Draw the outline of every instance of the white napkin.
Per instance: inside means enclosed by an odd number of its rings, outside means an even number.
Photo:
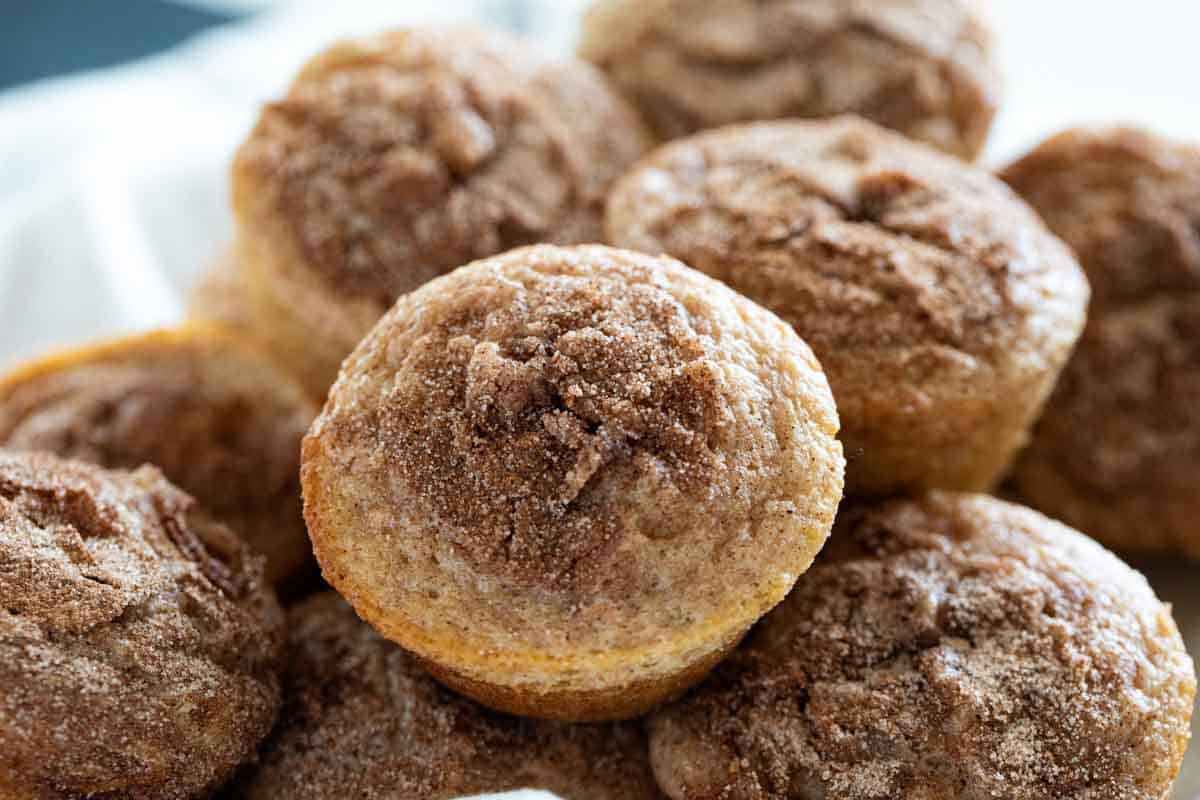
[[[309,0],[201,36],[169,52],[125,66],[0,92],[0,367],[48,348],[174,322],[182,316],[184,290],[231,236],[226,169],[233,150],[251,126],[261,102],[280,95],[300,64],[334,39],[419,22],[484,21],[495,25],[516,15],[539,45],[562,54],[572,49],[584,0],[408,0],[317,2]],[[1055,130],[1077,123],[1134,122],[1173,136],[1200,141],[1200,85],[1194,32],[1200,29],[1200,4],[1165,0],[1141,0],[1135,5],[1077,0],[995,0],[989,10],[997,28],[1006,83],[1004,105],[986,158],[1000,164]],[[1177,605],[1183,624],[1199,637],[1200,603]],[[1195,747],[1184,780],[1200,792],[1200,755]],[[542,793],[517,793],[508,798],[550,797]],[[1179,593],[1180,580],[1163,585]]]

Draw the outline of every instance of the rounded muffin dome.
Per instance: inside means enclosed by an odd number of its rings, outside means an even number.
[[[674,800],[735,800],[786,797],[868,800],[998,797],[1031,800],[1083,797],[1160,800],[1168,794],[1186,748],[1196,683],[1194,669],[1169,611],[1140,576],[1090,539],[1031,510],[979,495],[933,494],[843,512],[829,546],[790,596],[757,627],[744,646],[686,699],[659,712],[650,720],[652,763],[661,787]]]
[[[601,240],[604,196],[611,182],[647,147],[641,122],[592,66],[573,59],[553,60],[507,35],[466,28],[405,30],[336,44],[304,66],[284,98],[268,105],[233,163],[233,204],[239,227],[237,255],[245,270],[262,325],[271,329],[263,338],[316,395],[324,397],[343,358],[399,296],[471,260],[535,242],[577,243]]]
[[[841,494],[842,454],[836,438],[837,416],[825,379],[807,346],[778,318],[678,262],[601,247],[536,246],[471,264],[402,298],[352,354],[304,445],[303,481],[310,534],[326,577],[383,633],[423,657],[438,677],[488,705],[534,716],[593,718],[632,715],[702,674],[760,615],[781,599],[824,542]]]
[[[819,357],[837,400],[848,461],[847,493],[877,495],[928,488],[983,491],[995,483],[1020,447],[1083,326],[1088,295],[1087,282],[1070,252],[1005,185],[987,173],[853,117],[817,122],[775,122],[725,128],[670,143],[645,158],[613,188],[608,207],[608,236],[613,245],[676,257],[769,308],[793,326]]]

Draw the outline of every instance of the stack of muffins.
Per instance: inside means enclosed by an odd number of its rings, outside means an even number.
[[[550,61],[528,44],[479,30],[409,30],[336,45],[305,65],[284,99],[268,105],[232,164],[237,239],[193,293],[191,324],[42,359],[0,379],[0,800],[59,798],[447,798],[523,787],[548,789],[570,800],[700,800],[962,798],[1158,800],[1167,797],[1185,751],[1197,681],[1172,617],[1141,576],[1084,533],[1120,550],[1200,556],[1200,151],[1133,130],[1063,133],[996,177],[969,163],[983,147],[998,95],[987,30],[963,0],[600,0],[586,19],[580,60]],[[989,494],[1011,472],[1004,492],[1084,531]]]

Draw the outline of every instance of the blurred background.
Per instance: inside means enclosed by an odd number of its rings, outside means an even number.
[[[362,0],[278,2],[267,0],[0,0],[0,367],[48,347],[175,322],[182,315],[182,292],[231,237],[226,172],[231,153],[250,128],[261,103],[280,94],[300,63],[334,39],[410,23],[475,20],[523,33],[551,51],[571,51],[584,0]],[[1193,0],[1142,0],[1135,4],[1069,0],[992,0],[988,10],[996,29],[1007,90],[985,159],[991,166],[1003,163],[1051,133],[1072,124],[1130,122],[1182,139],[1200,140],[1200,57],[1195,38],[1200,26],[1200,3]],[[1162,595],[1173,601],[1194,653],[1200,653],[1200,578],[1192,568],[1144,564]],[[1175,797],[1200,799],[1200,750],[1196,746]]]

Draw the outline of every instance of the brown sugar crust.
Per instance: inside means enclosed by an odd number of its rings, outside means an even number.
[[[743,647],[687,699],[660,712],[649,721],[652,761],[659,783],[671,798],[736,800],[786,797],[867,800],[1005,797],[1014,800],[1163,800],[1183,758],[1196,684],[1194,670],[1167,606],[1159,602],[1143,578],[1086,537],[1025,508],[979,495],[934,494],[843,514],[830,547]]]
[[[641,722],[581,725],[535,721],[494,713],[442,687],[423,671],[416,660],[357,618],[352,609],[333,592],[314,597],[290,612],[290,656],[284,680],[285,705],[280,721],[261,753],[259,762],[236,781],[228,796],[242,800],[339,800],[346,797],[385,798],[392,800],[443,800],[481,793],[530,788],[549,790],[569,800],[655,800],[660,797],[650,769]]]
[[[269,731],[281,702],[277,666],[284,639],[282,614],[263,578],[261,565],[229,531],[200,512],[191,497],[174,488],[152,467],[122,473],[50,456],[0,451],[0,708],[0,787],[23,800],[92,797],[175,800],[200,796],[231,773]]]
[[[260,356],[216,327],[198,325],[131,337],[40,359],[0,379],[0,446],[16,450],[42,450],[112,468],[133,468],[149,462],[160,468],[171,480],[196,497],[207,511],[237,532],[257,551],[267,556],[267,576],[274,585],[291,585],[313,575],[313,558],[302,516],[299,477],[300,442],[317,409],[297,385]]]
[[[1153,553],[1180,553],[1200,561],[1200,495],[1197,491],[1197,476],[1200,472],[1200,293],[1179,293],[1109,309],[1092,320],[1036,428],[1033,440],[1014,469],[1013,481],[1022,499],[1122,551]]]
[[[536,246],[475,263],[404,297],[347,361],[341,378],[305,442],[303,476],[308,524],[325,576],[382,632],[425,658],[441,678],[485,703],[518,713],[578,719],[632,715],[702,672],[789,589],[824,541],[840,496],[842,461],[836,414],[824,377],[807,347],[778,318],[677,262],[601,247]]]
[[[333,382],[340,361],[398,296],[471,260],[537,241],[569,243],[601,241],[604,196],[610,183],[645,149],[648,140],[639,120],[591,66],[575,60],[551,61],[514,39],[470,29],[401,31],[336,45],[306,64],[284,99],[266,106],[254,131],[238,153],[233,170],[235,209],[242,228],[241,254],[266,305],[292,317],[300,331],[320,330],[338,353],[333,362],[309,366],[325,370],[325,388]]]
[[[1137,129],[1117,128],[1104,130],[1069,130],[1053,137],[1001,172],[1001,177],[1040,213],[1050,228],[1074,249],[1094,289],[1093,311],[1171,291],[1200,291],[1200,147],[1176,143]]]
[[[580,54],[604,69],[662,138],[668,139],[727,124],[786,118],[817,118],[853,113],[969,160],[981,152],[997,107],[1000,79],[991,57],[990,34],[967,0],[637,0],[598,0],[586,18]]]
[[[677,257],[770,308],[793,326],[819,357],[837,397],[848,459],[848,492],[877,494],[924,487],[979,490],[990,487],[1018,448],[1083,326],[1088,286],[1070,253],[1004,185],[991,176],[853,117],[828,121],[762,123],[713,131],[669,144],[650,155],[614,187],[608,210],[608,235],[614,245]]]

